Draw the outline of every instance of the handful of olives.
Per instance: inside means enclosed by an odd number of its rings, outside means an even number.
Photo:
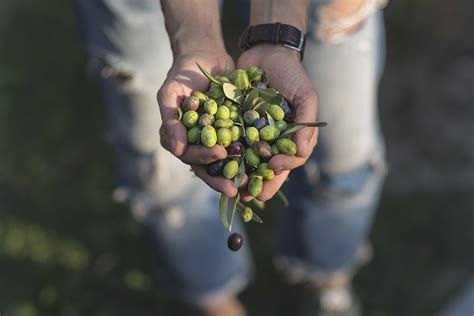
[[[240,187],[245,173],[249,178],[246,191],[257,200],[263,189],[264,182],[271,180],[275,174],[268,164],[270,158],[277,154],[295,155],[297,151],[297,145],[292,139],[292,134],[302,128],[309,126],[325,127],[325,123],[300,123],[295,125],[292,121],[293,109],[291,105],[280,92],[267,86],[267,77],[265,71],[254,66],[250,66],[246,69],[236,69],[230,74],[227,70],[225,76],[211,75],[197,63],[199,68],[211,82],[207,91],[195,91],[182,102],[181,109],[178,109],[180,120],[187,129],[187,140],[189,144],[198,144],[211,148],[217,144],[226,148],[228,156],[224,159],[216,161],[207,166],[207,171],[209,175],[214,177],[221,176],[234,181],[236,187]],[[219,205],[221,219],[225,227],[230,231],[234,215],[238,209],[243,222],[255,221],[261,223],[262,221],[251,208],[240,202],[240,194],[230,199],[222,193]],[[233,247],[228,247],[236,252],[242,244],[241,235],[237,246],[232,242]],[[286,204],[288,202],[280,191],[278,194]],[[231,216],[229,221],[228,215],[229,211]],[[256,201],[255,205],[262,205]]]

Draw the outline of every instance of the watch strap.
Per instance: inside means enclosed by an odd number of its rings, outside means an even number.
[[[303,30],[290,25],[277,22],[278,23],[264,24],[249,26],[240,37],[239,46],[243,51],[259,43],[269,43],[277,45],[281,45],[298,51],[301,53],[301,60],[303,57],[306,39]]]

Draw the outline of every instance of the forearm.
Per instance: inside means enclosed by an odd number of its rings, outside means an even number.
[[[217,51],[225,49],[223,41],[220,23],[218,0],[161,0],[161,4],[165,20],[166,29],[169,36],[172,49],[175,56],[202,51],[211,50]]]
[[[252,0],[251,5],[251,25],[280,22],[286,24],[292,25],[305,30],[307,25],[307,20],[309,4],[310,0]]]

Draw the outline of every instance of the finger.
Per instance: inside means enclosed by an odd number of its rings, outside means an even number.
[[[313,127],[306,127],[294,133],[293,137],[293,141],[297,144],[297,150],[296,155],[297,157],[306,158],[310,155],[316,143],[313,140],[317,129]]]
[[[227,157],[227,151],[223,146],[217,145],[211,148],[206,147],[202,145],[191,145],[187,147],[187,148],[184,154],[179,157],[185,163],[193,165],[197,164],[202,165],[211,163],[217,160],[223,159]]]
[[[318,97],[314,90],[312,88],[302,93],[303,97],[295,97],[294,103],[295,109],[295,113],[293,117],[295,123],[316,122],[317,118],[317,110],[319,102]],[[297,156],[304,158],[309,156],[314,146],[311,148],[311,141],[315,134],[315,132],[317,136],[317,129],[313,127],[307,127],[295,133],[293,139],[297,145]]]
[[[236,195],[238,191],[235,186],[233,181],[220,176],[213,177],[207,174],[206,167],[201,165],[192,165],[192,169],[196,175],[209,185],[213,189],[219,192],[223,193],[229,197],[232,197]]]
[[[262,182],[264,183],[262,193],[258,196],[258,200],[262,201],[266,201],[272,198],[277,192],[286,180],[289,174],[289,171],[284,171],[279,174],[280,175],[275,175],[272,180]]]
[[[242,191],[240,194],[240,198],[245,202],[249,202],[253,200],[254,198],[254,197],[250,195],[247,191]]]
[[[157,100],[160,107],[160,112],[162,119],[162,125],[160,129],[163,128],[165,131],[160,133],[167,138],[162,140],[164,147],[176,156],[182,156],[186,150],[187,142],[186,133],[186,129],[183,124],[179,120],[177,109],[182,100],[177,94],[177,87],[173,88],[173,85],[169,84],[170,85],[165,85],[158,91]]]
[[[281,174],[284,171],[290,170],[294,169],[303,165],[307,159],[308,158],[302,158],[294,156],[290,156],[282,154],[280,154],[271,158],[271,159],[268,163],[270,168],[272,168],[277,175]]]

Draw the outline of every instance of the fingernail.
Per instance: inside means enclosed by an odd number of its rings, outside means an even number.
[[[171,139],[170,143],[171,147],[171,151],[176,155],[177,155],[177,143],[175,139]]]

